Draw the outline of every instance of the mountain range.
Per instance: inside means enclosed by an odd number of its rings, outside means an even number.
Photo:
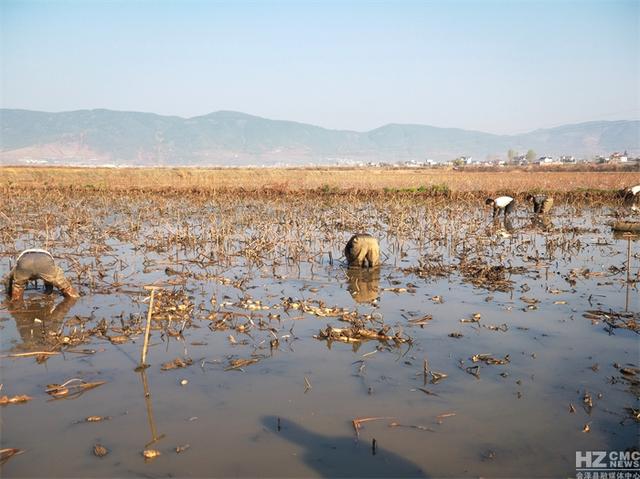
[[[598,121],[567,125],[514,135],[500,135],[460,129],[411,124],[390,124],[365,132],[327,129],[309,124],[268,119],[232,111],[220,111],[192,118],[100,109],[53,113],[13,109],[0,109],[0,164],[40,163],[97,165],[102,164],[152,166],[215,166],[332,164],[336,163],[422,161],[428,158],[439,161],[452,159],[462,155],[482,159],[491,156],[506,157],[509,149],[525,154],[530,148],[540,155],[570,155],[586,158],[625,150],[632,156],[640,156],[640,120]]]

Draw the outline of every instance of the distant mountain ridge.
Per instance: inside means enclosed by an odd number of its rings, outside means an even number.
[[[504,158],[509,148],[524,154],[530,148],[540,155],[571,155],[585,157],[627,150],[630,155],[640,155],[640,120],[598,121],[541,129],[519,135],[500,135],[460,129],[407,124],[390,124],[365,132],[326,129],[318,126],[290,121],[272,120],[233,111],[220,111],[192,118],[100,109],[54,113],[0,108],[0,164],[15,164],[44,161],[65,164],[165,165],[226,166],[289,164],[325,164],[374,161],[391,162],[426,159],[449,160],[462,155],[483,159],[488,156],[498,155]]]

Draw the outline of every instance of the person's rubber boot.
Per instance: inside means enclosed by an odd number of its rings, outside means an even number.
[[[78,292],[73,286],[70,286],[66,288],[61,290],[62,293],[65,297],[70,298],[79,298],[80,296]]]
[[[11,290],[11,301],[14,302],[18,302],[23,300],[24,288],[24,287],[19,285],[13,284]]]

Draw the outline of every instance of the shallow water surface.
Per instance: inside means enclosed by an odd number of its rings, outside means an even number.
[[[638,269],[640,265],[638,242],[612,236],[607,224],[612,218],[608,207],[589,208],[561,205],[543,222],[521,208],[511,220],[492,222],[483,209],[442,207],[418,199],[399,207],[390,202],[364,200],[348,209],[339,202],[239,199],[233,204],[166,199],[158,207],[140,199],[85,204],[89,217],[61,219],[47,232],[16,222],[30,213],[28,204],[15,204],[16,230],[4,237],[1,273],[8,271],[11,256],[23,247],[46,244],[84,295],[76,302],[42,295],[43,285],[27,290],[24,306],[4,304],[0,310],[2,395],[31,395],[32,401],[1,407],[2,447],[25,450],[2,466],[4,477],[208,476],[227,477],[574,476],[576,450],[623,450],[638,446],[639,426],[626,408],[638,408],[640,375],[621,374],[621,368],[639,368],[638,332],[616,326],[639,319]],[[341,263],[341,249],[351,233],[364,230],[380,238],[385,260],[379,271],[353,271]],[[319,338],[321,329],[350,327],[350,322],[374,331],[385,330],[389,340],[328,341]],[[54,398],[45,393],[46,385],[72,379],[107,382],[76,397]],[[147,370],[137,371],[149,304],[148,284],[157,284]],[[61,352],[43,361],[8,355],[49,350]],[[192,365],[163,371],[162,365],[178,358]],[[148,447],[160,451],[161,456],[146,462],[141,453]],[[95,444],[103,444],[110,452],[100,459],[91,452]],[[83,422],[89,416],[109,417],[100,422]],[[437,382],[430,372],[447,374]],[[178,455],[176,447],[190,445]]]

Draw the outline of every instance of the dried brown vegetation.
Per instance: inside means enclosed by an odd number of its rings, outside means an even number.
[[[628,185],[640,183],[640,171],[549,171],[513,169],[505,170],[478,171],[442,169],[364,168],[289,168],[285,169],[267,168],[218,169],[178,168],[161,168],[151,169],[135,168],[117,169],[99,168],[95,169],[51,167],[0,167],[0,186],[11,186],[21,188],[50,188],[99,190],[150,191],[190,191],[194,193],[230,190],[253,192],[259,191],[287,193],[313,190],[324,193],[343,193],[347,191],[371,192],[376,191],[418,193],[427,196],[476,192],[488,193],[507,192],[514,194],[523,194],[533,191],[566,192],[577,191],[583,194],[594,193],[598,190],[612,192]]]

